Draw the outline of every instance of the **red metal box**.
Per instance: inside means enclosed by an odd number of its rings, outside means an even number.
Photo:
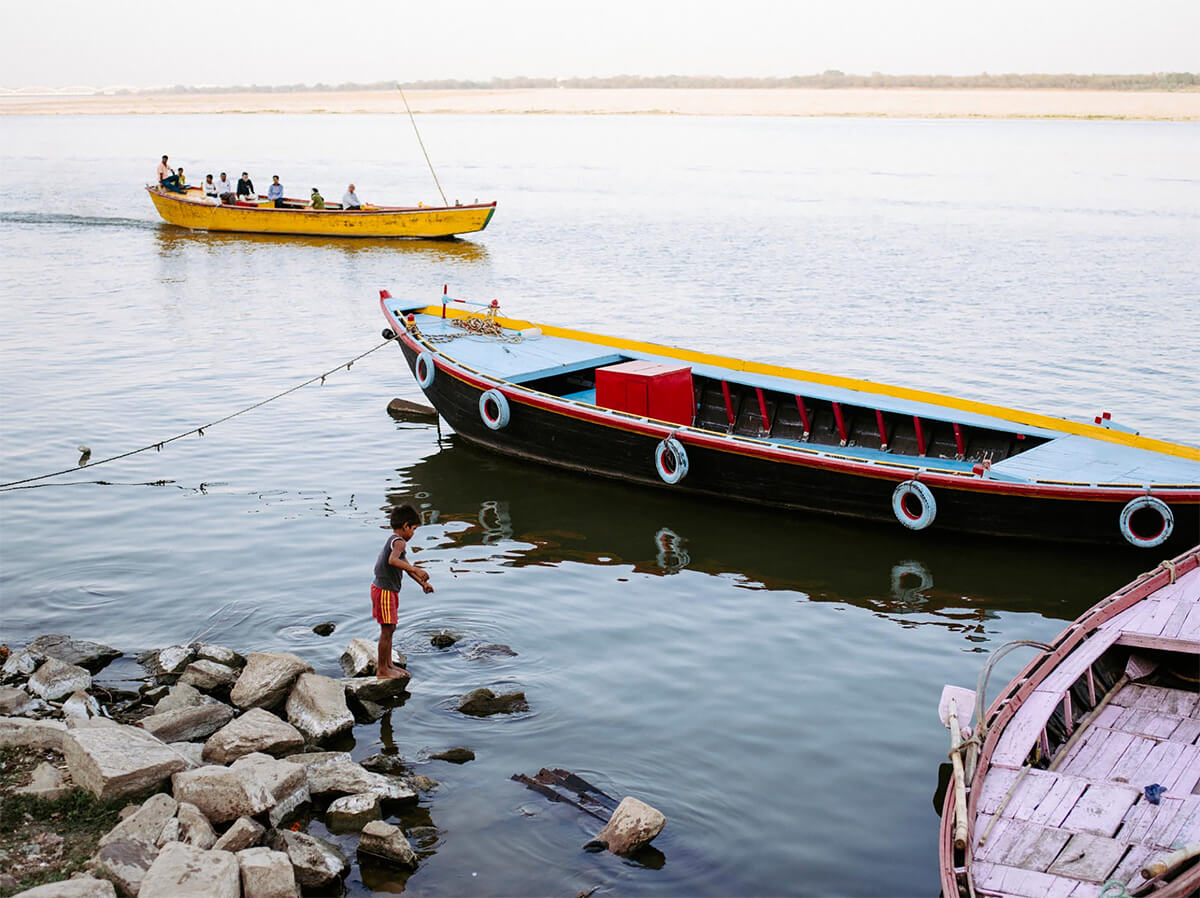
[[[596,369],[596,404],[602,407],[683,425],[692,425],[695,406],[691,366],[642,361],[629,361]]]

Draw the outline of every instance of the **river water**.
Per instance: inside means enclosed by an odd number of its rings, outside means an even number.
[[[1011,638],[1043,639],[1160,558],[1064,551],[1048,545],[920,538],[897,527],[844,524],[624,487],[493,457],[432,426],[394,421],[384,410],[392,397],[423,398],[391,345],[314,385],[158,450],[0,493],[0,639],[12,646],[53,631],[101,641],[130,652],[202,637],[241,650],[292,650],[332,676],[347,639],[375,636],[366,592],[388,505],[412,501],[428,520],[413,541],[437,591],[403,590],[397,638],[414,676],[407,704],[354,733],[354,756],[393,750],[442,784],[401,822],[436,826],[439,835],[411,879],[353,867],[348,892],[435,895],[743,895],[933,896],[938,891],[934,794],[948,741],[935,710],[943,683],[973,686],[987,653]],[[1200,444],[1200,125],[1170,123],[526,115],[420,117],[423,137],[449,201],[500,201],[488,230],[457,242],[400,242],[195,235],[160,223],[142,189],[164,151],[198,183],[206,172],[249,170],[261,191],[278,172],[290,195],[338,197],[352,179],[364,200],[391,203],[440,200],[407,120],[393,116],[0,117],[2,481],[72,468],[84,444],[98,461],[215,421],[342,364],[381,342],[377,290],[434,302],[441,292],[500,305],[515,317],[927,389],[1084,420],[1102,411],[1153,436]],[[542,767],[569,768],[612,795],[641,797],[669,818],[652,851],[630,861],[581,851],[600,823],[509,780]],[[455,712],[456,697],[479,686],[526,692],[528,713],[473,720]],[[478,755],[464,767],[428,760],[428,754],[462,744]],[[428,637],[445,628],[463,637],[453,650],[432,649]],[[1022,664],[1019,651],[993,677],[994,690]],[[516,656],[476,656],[473,647],[508,644]],[[332,638],[310,632],[322,620],[338,623]]]

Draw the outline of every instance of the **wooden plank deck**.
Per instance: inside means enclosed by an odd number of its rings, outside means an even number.
[[[973,832],[973,872],[976,891],[1022,897],[1055,895],[1076,898],[1098,895],[1102,883],[1117,879],[1131,888],[1142,884],[1141,867],[1186,844],[1200,841],[1200,685],[1180,680],[1159,680],[1179,687],[1126,683],[1052,771],[1023,768],[1046,723],[1070,688],[1112,644],[1200,653],[1200,567],[1102,625],[1031,692],[995,743],[990,766],[980,785]],[[1157,804],[1151,804],[1143,790],[1153,783],[1166,789]],[[993,826],[986,843],[979,842],[989,823]]]

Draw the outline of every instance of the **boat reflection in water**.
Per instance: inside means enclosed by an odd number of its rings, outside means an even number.
[[[282,250],[300,250],[316,248],[327,252],[333,250],[347,257],[386,253],[392,255],[405,254],[439,263],[456,262],[475,263],[488,261],[488,252],[484,246],[470,240],[454,237],[434,239],[414,239],[357,238],[353,240],[342,240],[319,236],[259,234],[194,231],[162,225],[155,232],[160,252],[165,256],[171,256],[185,249],[218,249],[222,252],[237,252],[250,253],[263,248],[278,248]]]
[[[387,494],[388,503],[416,503],[428,523],[459,524],[446,530],[443,547],[462,547],[505,543],[504,566],[554,566],[565,562],[629,566],[634,573],[667,577],[689,571],[731,579],[739,589],[798,592],[809,601],[847,603],[889,617],[904,625],[931,624],[948,627],[983,643],[982,623],[1000,612],[1032,612],[1059,619],[1073,619],[1112,583],[1127,579],[1145,564],[1135,558],[1111,558],[1083,549],[949,539],[924,541],[912,533],[858,522],[851,524],[643,489],[516,461],[475,448],[454,434],[443,440],[439,451],[399,471],[405,487]]]

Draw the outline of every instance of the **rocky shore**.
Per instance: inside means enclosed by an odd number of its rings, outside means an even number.
[[[27,898],[194,898],[295,898],[300,895],[341,895],[352,862],[330,835],[351,836],[359,867],[386,867],[400,882],[419,867],[424,848],[438,837],[434,826],[400,826],[406,813],[423,800],[435,811],[438,782],[409,768],[397,755],[378,754],[356,762],[349,751],[329,749],[332,742],[342,747],[356,724],[373,722],[403,703],[409,679],[375,677],[375,643],[353,638],[340,656],[341,677],[324,676],[297,655],[281,652],[239,653],[224,646],[202,643],[171,646],[137,656],[145,675],[136,691],[112,690],[92,678],[123,653],[106,645],[49,634],[4,657],[0,676],[0,895]],[[662,830],[666,818],[640,800],[625,798],[587,849],[629,854],[648,844]],[[458,698],[461,714],[481,716],[528,709],[524,694],[478,689]],[[460,764],[473,759],[471,750],[459,746],[432,756]]]

